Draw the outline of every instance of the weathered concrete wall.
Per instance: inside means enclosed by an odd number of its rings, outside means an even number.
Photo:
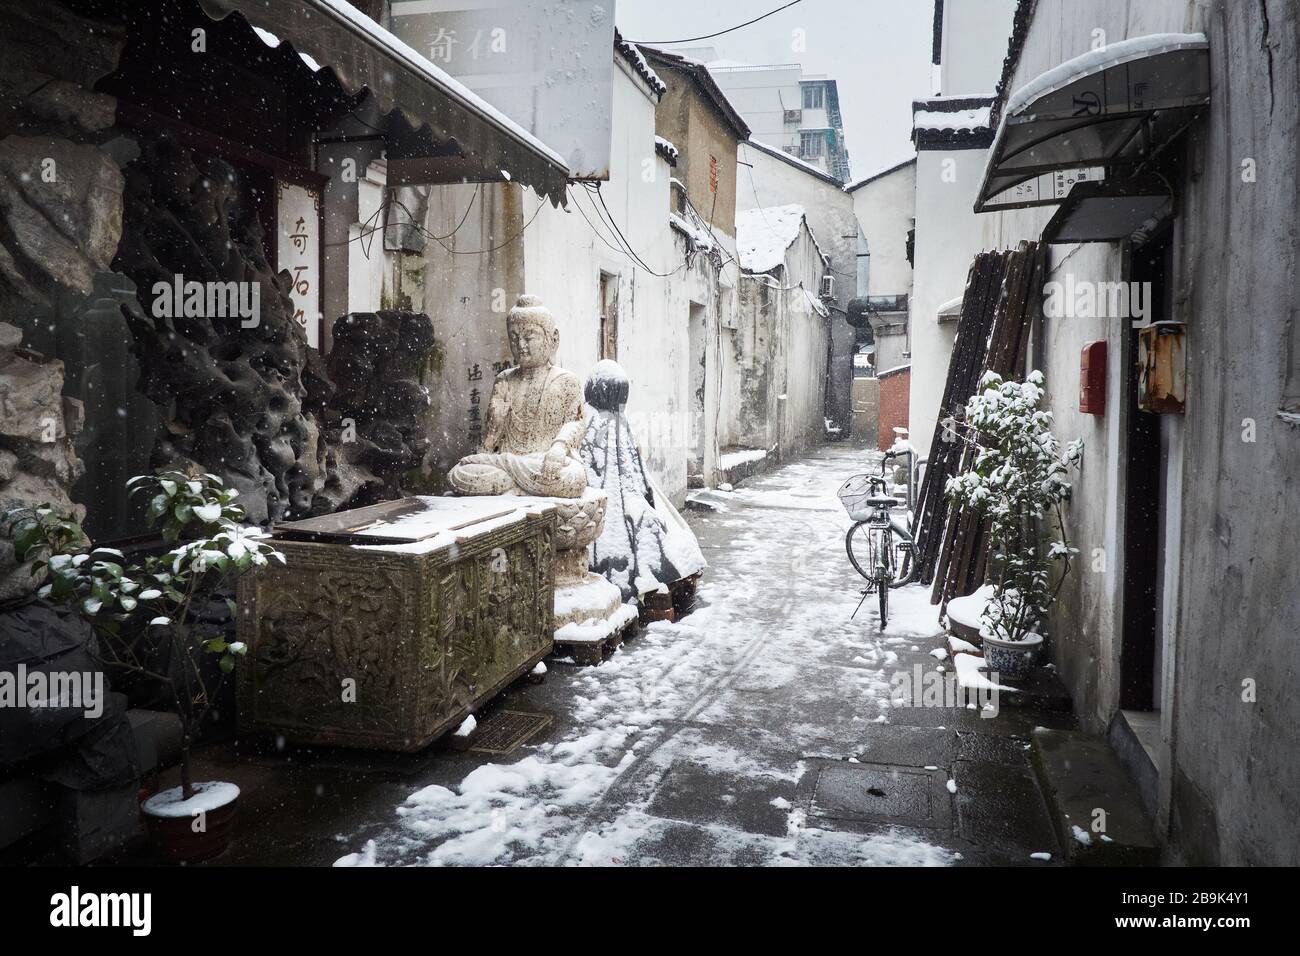
[[[890,321],[896,316],[902,321],[883,324],[872,323],[875,336],[874,363],[877,375],[910,363],[910,358],[907,349],[908,343],[906,314],[890,314]]]
[[[730,237],[715,233],[718,244],[715,253],[697,249],[688,257],[689,240],[675,227],[671,232],[674,248],[672,260],[677,271],[673,279],[665,284],[666,312],[664,320],[676,343],[672,358],[681,362],[670,368],[658,367],[656,373],[661,379],[674,381],[674,399],[665,413],[648,412],[642,419],[682,437],[672,467],[681,469],[684,479],[687,457],[699,457],[700,476],[708,487],[716,483],[720,449],[733,442],[744,386],[751,383],[738,343],[746,340],[743,323],[738,324],[737,311],[740,298],[736,284],[735,245]],[[652,350],[643,357],[647,363],[658,365],[660,353]]]
[[[1122,513],[1124,474],[1117,452],[1128,421],[1122,381],[1123,320],[1089,317],[1046,318],[1034,328],[1034,349],[1029,364],[1045,373],[1046,407],[1055,415],[1054,431],[1062,441],[1083,439],[1084,453],[1080,469],[1072,476],[1073,494],[1064,511],[1069,544],[1081,551],[1062,589],[1048,628],[1049,652],[1072,690],[1076,712],[1085,724],[1095,729],[1104,728],[1117,705],[1123,568]],[[1065,282],[1067,275],[1118,275],[1122,260],[1117,247],[1107,244],[1090,244],[1072,247],[1052,246],[1047,282]],[[1105,339],[1112,371],[1107,377],[1106,416],[1083,415],[1079,410],[1080,356],[1085,343]]]
[[[1214,100],[1204,132],[1193,144],[1184,233],[1177,270],[1189,285],[1180,311],[1189,324],[1188,363],[1189,403],[1185,419],[1176,660],[1173,666],[1173,841],[1193,855],[1196,834],[1217,830],[1218,846],[1205,846],[1203,858],[1226,864],[1300,864],[1300,765],[1295,744],[1300,714],[1295,678],[1300,671],[1300,549],[1295,531],[1300,510],[1300,429],[1278,418],[1287,375],[1296,375],[1295,332],[1300,304],[1297,217],[1300,213],[1300,60],[1300,7],[1282,0],[1246,4],[1222,0],[1199,8],[1196,24],[1210,35]],[[1242,162],[1254,158],[1263,174],[1253,183],[1242,182]],[[1243,702],[1243,681],[1257,682],[1257,701]],[[1257,424],[1253,442],[1243,441],[1247,419]]]
[[[737,204],[737,134],[715,109],[702,98],[693,83],[680,93],[685,96],[688,115],[688,127],[683,141],[669,139],[678,147],[680,154],[674,175],[685,183],[688,195],[698,211],[719,231],[734,238]],[[670,87],[664,98],[668,100],[684,79],[674,71],[665,71],[661,76]]]
[[[857,260],[859,228],[852,198],[839,184],[814,175],[793,161],[783,160],[753,146],[740,144],[740,160],[751,165],[738,167],[736,203],[739,210],[796,203],[804,207],[809,225],[829,260],[829,269],[834,281],[834,297],[825,303],[833,310],[830,322],[831,350],[828,371],[826,417],[847,431],[851,415],[852,356],[854,349],[854,331],[845,320],[849,301],[859,294],[857,286]]]
[[[1210,39],[1212,104],[1185,144],[1187,176],[1182,184],[1174,241],[1174,318],[1187,323],[1187,400],[1185,416],[1166,425],[1168,519],[1163,531],[1168,566],[1161,593],[1163,642],[1161,818],[1174,851],[1188,862],[1295,865],[1300,859],[1295,820],[1300,817],[1300,767],[1294,744],[1300,704],[1293,690],[1300,659],[1295,633],[1300,619],[1300,559],[1294,529],[1300,506],[1300,431],[1277,413],[1286,404],[1300,354],[1295,345],[1300,287],[1296,224],[1300,193],[1295,145],[1300,138],[1300,73],[1293,53],[1300,41],[1300,9],[1285,0],[1156,0],[1138,5],[1102,1],[1040,0],[1011,88],[1088,49],[1097,28],[1111,41],[1160,32],[1205,31]],[[1059,434],[1089,441],[1070,514],[1085,558],[1054,619],[1063,671],[1094,729],[1118,706],[1118,542],[1123,526],[1119,398],[1116,372],[1108,383],[1108,415],[1101,422],[1077,414],[1078,347],[1088,339],[1107,338],[1116,357],[1119,319],[1097,324],[1074,319],[1046,323],[1040,339]],[[1117,247],[1058,250],[1055,273],[1098,282],[1126,278]],[[1051,210],[987,216],[986,242],[1004,247],[1038,234]],[[1097,542],[1111,559],[1108,575],[1089,572],[1087,546]],[[1248,159],[1256,176],[1242,177]]]
[[[428,465],[434,488],[456,461],[478,448],[495,370],[510,362],[505,335],[505,314],[517,295],[525,288],[523,243],[507,239],[518,235],[525,222],[523,188],[509,184],[467,185],[432,187],[425,227],[434,234],[447,237],[426,247],[422,296],[424,309],[435,322],[435,336],[442,352],[433,394],[432,445]],[[455,228],[478,190],[475,208],[460,230]]]
[[[913,268],[907,258],[906,249],[908,234],[915,222],[917,164],[915,159],[893,170],[861,184],[848,187],[856,217],[866,241],[870,263],[867,289],[859,290],[859,295],[878,296],[911,294],[913,286]]]
[[[971,212],[986,163],[987,149],[948,150],[920,150],[917,163],[915,267],[910,315],[912,373],[910,387],[911,441],[922,456],[928,456],[947,376],[957,323],[938,321],[938,308],[963,294],[970,265],[976,253],[987,247],[982,232],[982,221]]]
[[[736,419],[728,426],[738,445],[769,450],[779,458],[787,458],[823,439],[822,412],[826,386],[826,359],[832,315],[810,293],[825,266],[811,233],[804,227],[786,251],[784,264],[772,274],[742,274],[739,302],[736,358],[740,391]]]

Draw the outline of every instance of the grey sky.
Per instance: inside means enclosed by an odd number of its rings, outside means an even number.
[[[930,94],[930,65],[933,0],[807,0],[739,31],[687,46],[713,46],[722,58],[758,63],[802,62],[805,74],[824,74],[837,79],[853,178],[864,177],[914,154],[910,138],[910,101]],[[646,41],[693,37],[730,27],[780,6],[784,0],[617,0],[617,22],[625,38]],[[806,52],[791,52],[794,30],[805,30]]]

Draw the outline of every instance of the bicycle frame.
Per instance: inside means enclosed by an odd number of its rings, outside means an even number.
[[[910,551],[913,540],[908,520],[894,514],[885,505],[873,505],[867,517],[854,523],[846,534],[846,551],[851,564],[860,575],[878,588],[882,586],[892,589],[911,583],[915,579],[916,565],[910,555],[903,560],[903,575],[898,575],[895,551],[899,544]],[[869,561],[865,569],[853,552],[853,539],[863,528],[867,529]],[[887,464],[895,456],[889,455],[881,462],[881,476],[865,475],[873,491],[878,490],[883,498],[888,486],[884,473]],[[914,466],[909,460],[909,476]],[[915,457],[908,451],[908,459]]]

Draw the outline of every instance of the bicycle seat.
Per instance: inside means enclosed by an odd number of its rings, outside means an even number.
[[[867,522],[879,514],[880,510],[887,510],[902,503],[893,497],[872,496],[858,502],[857,506],[850,511],[850,518],[856,522]]]

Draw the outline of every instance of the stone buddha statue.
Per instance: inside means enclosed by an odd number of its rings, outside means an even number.
[[[582,409],[582,386],[576,375],[552,364],[560,340],[553,316],[537,296],[521,295],[507,317],[508,342],[515,365],[502,371],[495,379],[486,415],[481,452],[466,456],[450,470],[449,479],[456,491],[465,495],[517,495],[571,498],[581,497],[587,485],[586,469],[577,454],[585,432]]]

